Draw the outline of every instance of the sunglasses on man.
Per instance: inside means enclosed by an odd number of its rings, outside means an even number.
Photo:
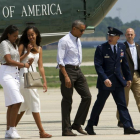
[[[81,29],[77,27],[74,27],[78,29],[79,29],[81,33],[85,31],[85,29]]]

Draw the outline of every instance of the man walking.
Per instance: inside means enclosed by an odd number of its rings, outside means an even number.
[[[81,64],[82,60],[82,52],[81,43],[79,37],[81,37],[86,28],[84,23],[78,20],[77,20],[73,22],[71,32],[70,32],[65,36],[59,40],[58,47],[57,62],[60,68],[59,75],[61,83],[61,88],[62,100],[61,104],[62,118],[62,136],[77,136],[71,130],[73,129],[78,131],[79,133],[84,134],[86,135],[87,133],[83,131],[81,125],[84,125],[87,115],[91,101],[91,96],[87,83],[86,79],[81,71],[80,67],[78,66]],[[78,93],[81,97],[81,102],[80,104],[73,124],[71,125],[70,115],[72,107],[72,98],[74,87]]]
[[[93,128],[94,124],[96,127],[98,124],[100,114],[104,106],[106,101],[110,94],[111,92],[114,99],[120,114],[120,119],[124,126],[124,134],[137,134],[140,132],[134,129],[132,121],[127,108],[126,105],[124,91],[124,87],[127,86],[129,87],[131,83],[131,77],[129,67],[126,58],[125,50],[125,46],[123,43],[119,43],[117,42],[119,39],[121,34],[124,34],[119,30],[115,28],[109,27],[108,26],[109,31],[108,32],[108,40],[107,42],[103,44],[98,46],[95,52],[94,62],[95,66],[98,76],[97,84],[98,92],[97,99],[94,105],[92,110],[91,115],[86,128],[85,129],[89,135],[95,135]],[[125,78],[125,80],[123,77],[121,73],[121,69]]]
[[[134,29],[130,28],[129,27],[126,31],[126,35],[125,33],[126,38],[126,42],[124,43],[126,46],[126,55],[130,70],[132,78],[132,82],[130,87],[126,87],[124,88],[125,92],[126,105],[128,106],[129,100],[129,93],[131,88],[131,92],[132,91],[135,98],[136,102],[139,112],[140,112],[140,45],[138,45],[138,44],[134,42],[135,34],[135,33]],[[123,127],[123,123],[120,121],[119,116],[119,112],[117,111],[118,126],[121,127]]]

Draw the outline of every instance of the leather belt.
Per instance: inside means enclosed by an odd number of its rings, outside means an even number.
[[[64,66],[67,68],[79,69],[79,65],[76,66],[72,65],[68,65],[70,64]]]
[[[1,65],[9,65],[6,63],[2,64],[1,62]]]

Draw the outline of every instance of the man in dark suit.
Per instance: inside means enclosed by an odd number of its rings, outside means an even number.
[[[120,119],[124,126],[124,134],[138,134],[139,132],[140,131],[134,129],[132,121],[127,108],[126,105],[125,97],[124,92],[124,87],[129,87],[131,83],[131,76],[128,64],[126,58],[125,49],[125,45],[122,43],[116,43],[119,39],[121,34],[124,34],[116,28],[108,27],[109,31],[108,32],[108,42],[98,46],[95,52],[94,62],[95,66],[98,76],[97,84],[98,92],[97,99],[93,107],[90,118],[87,125],[85,129],[89,135],[94,135],[96,134],[93,129],[93,125],[97,126],[99,119],[100,114],[104,106],[106,101],[110,94],[111,92],[112,94],[120,114]],[[121,73],[121,69],[125,78],[125,80],[123,77]]]
[[[132,82],[130,87],[126,87],[124,88],[125,92],[126,105],[128,106],[129,100],[129,93],[130,89],[131,89],[134,95],[136,102],[139,112],[140,112],[140,45],[138,45],[138,44],[134,42],[135,35],[135,31],[131,28],[128,28],[126,31],[126,35],[125,33],[126,38],[126,42],[124,43],[126,46],[126,55],[129,66],[131,73],[132,78]],[[117,110],[118,127],[123,127],[123,123],[121,122],[119,118],[119,114]]]

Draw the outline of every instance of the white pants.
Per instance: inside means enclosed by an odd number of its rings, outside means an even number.
[[[4,91],[5,101],[5,106],[9,106],[15,104],[24,102],[23,96],[21,95],[20,91],[19,76],[18,67],[15,66],[1,65],[0,70],[0,83],[2,86]]]

